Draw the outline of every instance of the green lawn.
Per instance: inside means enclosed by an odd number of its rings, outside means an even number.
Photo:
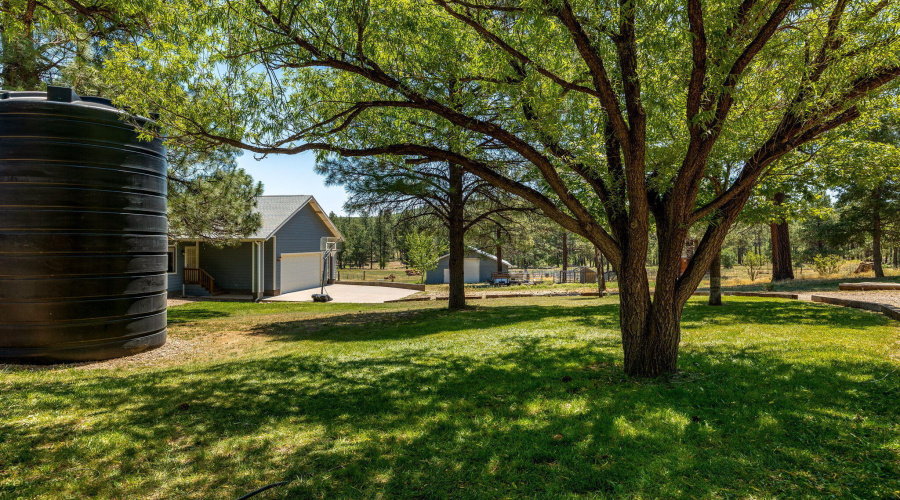
[[[408,283],[421,283],[422,279],[421,276],[408,276],[405,269],[392,268],[390,269],[369,269],[363,268],[359,269],[339,268],[338,271],[340,280],[345,281],[388,281]],[[393,280],[389,280],[389,276],[394,276]]]
[[[56,368],[36,372],[6,367],[0,373],[0,498],[234,498],[270,482],[292,481],[253,498],[291,498],[821,498],[897,498],[900,494],[900,406],[900,327],[878,314],[777,299],[731,298],[718,310],[694,299],[685,310],[681,373],[670,379],[638,382],[622,375],[616,299],[569,297],[479,301],[469,310],[451,314],[428,302],[384,305],[197,303],[170,309],[172,345],[193,346],[189,359],[163,358],[154,367],[137,364],[112,369]]]
[[[547,279],[547,281],[526,285],[493,286],[486,283],[468,284],[465,287],[467,293],[494,292],[515,292],[528,291],[532,292],[563,291],[598,291],[598,283],[592,283],[585,284],[577,283],[553,283]],[[441,292],[446,295],[449,291],[449,285],[445,284],[438,284],[434,285],[426,285],[427,292]],[[611,282],[607,285],[613,289],[617,289],[617,282]]]

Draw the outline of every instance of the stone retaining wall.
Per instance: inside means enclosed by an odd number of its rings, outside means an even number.
[[[736,296],[757,297],[778,298],[795,299],[793,300],[799,299],[799,294],[786,292],[753,292],[731,291],[727,291],[722,293],[727,296]]]
[[[861,282],[857,283],[839,283],[839,289],[843,291],[868,291],[891,290],[900,290],[900,283],[882,282]]]
[[[425,290],[425,284],[420,284],[404,283],[384,281],[343,281],[335,281],[334,284],[358,285],[365,286],[376,286],[423,291]]]
[[[811,295],[811,301],[817,302],[866,310],[883,314],[892,319],[900,321],[900,308],[884,304],[848,299],[815,295]]]

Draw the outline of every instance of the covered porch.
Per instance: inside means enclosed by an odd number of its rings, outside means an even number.
[[[219,247],[199,241],[178,241],[169,246],[169,280],[168,291],[179,292],[184,296],[245,296],[252,300],[260,300],[266,295],[277,295],[275,272],[274,242],[270,243],[263,240],[243,240],[238,245]],[[271,251],[266,256],[269,246]]]

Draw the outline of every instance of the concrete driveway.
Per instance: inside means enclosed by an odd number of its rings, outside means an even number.
[[[418,292],[414,290],[375,286],[336,284],[326,286],[325,291],[333,298],[333,302],[346,303],[381,303],[391,300],[401,299]],[[291,302],[312,302],[311,295],[320,293],[320,287],[292,292],[273,297],[265,298],[266,302],[282,301]]]

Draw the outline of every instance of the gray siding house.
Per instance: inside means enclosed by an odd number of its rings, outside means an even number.
[[[257,209],[262,219],[262,227],[254,234],[241,240],[239,245],[220,248],[201,242],[187,239],[170,240],[169,257],[168,290],[170,294],[202,295],[220,293],[250,294],[258,298],[265,294],[270,296],[314,287],[320,284],[324,265],[327,270],[327,279],[333,279],[336,274],[334,259],[324,264],[320,247],[321,237],[341,237],[340,233],[312,196],[301,195],[297,196],[261,196],[258,200]]]
[[[491,273],[497,271],[497,261],[496,256],[487,253],[481,250],[468,246],[464,258],[464,281],[467,283],[477,283],[490,281],[491,277]],[[449,253],[438,259],[438,264],[437,268],[426,273],[425,283],[430,284],[438,284],[449,283]],[[511,264],[504,259],[502,262],[502,272],[508,272]]]

